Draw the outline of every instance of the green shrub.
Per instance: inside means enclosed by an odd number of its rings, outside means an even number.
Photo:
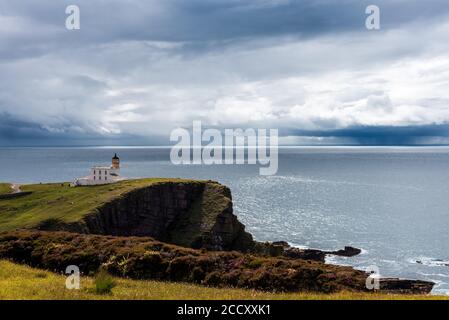
[[[117,261],[117,266],[122,276],[126,276],[128,272],[129,264],[130,261],[129,254],[126,256],[122,256],[118,262]]]
[[[256,269],[262,266],[263,264],[263,260],[259,259],[253,259],[255,260],[251,260],[248,264],[248,267],[252,269]]]
[[[93,292],[97,294],[112,294],[112,289],[117,285],[112,277],[106,270],[102,269],[97,273],[97,274],[94,279],[94,285]]]

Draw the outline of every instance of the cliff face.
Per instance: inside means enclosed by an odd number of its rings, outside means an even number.
[[[192,248],[205,248],[213,250],[235,250],[246,251],[251,250],[254,244],[251,236],[233,213],[230,189],[216,182],[166,182],[153,184],[145,187],[135,189],[99,207],[93,212],[87,215],[82,221],[69,224],[62,224],[47,226],[43,225],[40,229],[48,229],[69,230],[74,232],[120,236],[149,236],[158,240]]]

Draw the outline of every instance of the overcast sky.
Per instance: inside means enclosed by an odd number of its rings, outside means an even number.
[[[449,4],[447,0],[385,0],[381,1],[341,0],[145,0],[109,1],[0,0],[0,145],[138,145],[147,144],[168,145],[170,131],[177,127],[190,127],[193,120],[201,120],[205,126],[224,128],[279,128],[282,144],[449,144]],[[381,31],[370,31],[365,28],[365,8],[370,4],[379,5],[381,12]],[[65,29],[66,5],[77,4],[81,11],[81,30]]]

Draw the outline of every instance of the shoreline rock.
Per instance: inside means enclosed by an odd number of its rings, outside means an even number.
[[[338,251],[325,251],[326,254],[340,256],[348,257],[352,257],[360,254],[363,251],[360,249],[349,246],[345,246],[344,249],[336,250]]]
[[[411,292],[419,294],[427,294],[431,292],[435,283],[428,281],[418,280],[414,280],[395,278],[380,278],[379,281],[381,291],[395,293],[400,293],[407,294]]]
[[[266,243],[257,242],[252,252],[272,256],[283,256],[288,258],[297,259],[313,260],[318,261],[324,262],[327,255],[333,255],[347,257],[352,257],[357,255],[361,253],[362,249],[355,248],[350,246],[346,246],[342,249],[334,251],[325,251],[318,249],[311,249],[307,248],[305,249],[293,247],[289,245],[287,241],[276,241],[272,242],[264,242]]]

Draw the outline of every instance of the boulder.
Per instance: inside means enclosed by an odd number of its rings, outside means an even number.
[[[355,256],[361,253],[361,249],[356,248],[349,246],[345,246],[344,249],[342,249],[335,251],[326,251],[326,254],[349,257]]]

